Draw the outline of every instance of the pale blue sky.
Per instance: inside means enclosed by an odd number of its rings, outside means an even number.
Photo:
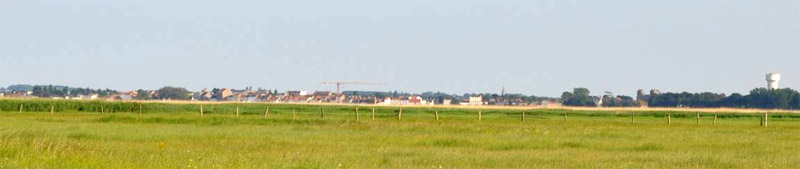
[[[385,82],[385,86],[345,86],[347,90],[405,91],[410,92],[441,91],[451,93],[498,92],[504,84],[509,92],[536,95],[555,96],[574,87],[587,87],[596,95],[608,91],[632,96],[638,88],[697,92],[746,93],[752,88],[765,86],[765,72],[783,73],[782,87],[800,88],[800,2],[796,0],[437,0],[181,0],[0,0],[0,87],[15,84],[51,84],[124,90],[154,89],[167,85],[187,87],[191,90],[218,87],[241,88],[248,86],[276,89],[334,90],[332,86],[320,85],[327,80]]]

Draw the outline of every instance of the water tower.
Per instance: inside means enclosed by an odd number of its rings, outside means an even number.
[[[773,90],[777,89],[779,88],[779,84],[780,80],[781,77],[779,73],[769,73],[766,75],[766,79],[768,83],[768,89]]]

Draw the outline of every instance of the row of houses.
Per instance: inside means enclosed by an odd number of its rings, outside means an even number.
[[[72,96],[54,97],[49,97],[47,98],[53,99],[57,99],[78,100],[93,100],[100,99],[99,95],[97,94],[83,94],[79,95]],[[33,91],[10,91],[12,92],[4,93],[0,93],[0,97],[5,97],[24,98],[37,98],[33,95]]]
[[[432,100],[426,100],[419,96],[413,95],[414,96],[400,97],[384,97],[380,102],[375,104],[392,105],[432,105],[436,102]]]
[[[418,96],[398,97],[383,97],[379,98],[375,96],[369,96],[347,95],[338,94],[328,91],[320,91],[310,92],[303,90],[291,91],[287,91],[283,93],[271,92],[267,90],[256,91],[250,90],[239,90],[223,88],[216,90],[204,90],[192,94],[192,100],[207,101],[222,101],[245,102],[259,102],[282,103],[341,103],[364,104],[378,104],[401,105],[409,105],[434,104],[432,100],[425,100]]]
[[[432,105],[437,103],[442,104],[450,104],[454,103],[461,105],[485,105],[482,95],[474,95],[465,100],[461,100],[456,103],[451,100],[438,101],[432,98],[424,98],[418,95],[387,97],[348,95],[338,94],[328,91],[319,91],[311,92],[303,90],[289,91],[282,93],[272,92],[268,90],[252,90],[248,89],[242,90],[223,88],[211,90],[206,89],[191,94],[192,100],[205,101],[221,101],[244,102],[259,102],[282,103],[339,103],[362,104],[402,105]]]
[[[199,92],[193,94],[193,100],[214,101],[256,102],[285,103],[340,103],[363,104],[401,105],[433,105],[438,102],[432,98],[424,98],[418,95],[387,97],[348,95],[338,94],[328,91],[320,91],[310,92],[303,90],[291,91],[287,91],[283,93],[271,92],[263,90],[258,91],[248,90],[239,90],[223,88],[224,89],[210,90],[205,89]],[[451,98],[437,103],[444,104],[471,105],[485,105],[482,95],[474,95],[465,100],[453,102]]]
[[[455,101],[451,99],[444,99],[442,103],[444,104],[457,105],[485,105],[487,104],[484,100],[482,95],[470,95],[467,99],[463,100]]]
[[[426,98],[419,95],[409,94],[404,94],[392,96],[358,95],[351,95],[339,94],[328,91],[319,91],[311,92],[303,90],[289,91],[282,93],[276,91],[246,88],[242,90],[225,88],[211,90],[205,89],[198,92],[194,92],[188,93],[188,97],[193,101],[213,101],[236,102],[243,102],[256,103],[260,102],[275,103],[337,103],[360,104],[401,105],[474,105],[535,105],[531,103],[527,103],[522,100],[497,100],[490,98],[485,98],[483,95],[477,94],[446,98]],[[159,98],[157,91],[141,91],[114,92],[108,95],[101,97],[96,94],[82,95],[67,97],[54,97],[51,99],[68,99],[91,100],[99,99],[120,100],[129,100],[155,98]],[[12,92],[0,93],[0,97],[34,97],[31,92],[19,91]],[[544,102],[543,102],[540,104],[549,104]],[[141,97],[138,95],[147,95]]]

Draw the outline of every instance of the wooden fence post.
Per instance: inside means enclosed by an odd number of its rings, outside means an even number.
[[[668,113],[668,125],[671,125],[672,118],[671,113]]]
[[[700,113],[698,112],[696,112],[696,124],[699,125],[700,115]]]
[[[769,118],[768,112],[765,112],[764,115],[764,127],[767,127],[768,126],[768,122]]]
[[[324,115],[324,111],[321,107],[320,109],[320,115],[322,116],[320,116],[323,120],[325,116]]]
[[[525,114],[524,110],[521,114],[522,123],[523,121],[524,123],[526,119],[525,118]]]
[[[204,109],[202,104],[200,107],[200,114],[202,118],[204,115]]]
[[[631,123],[634,124],[635,124],[635,111],[632,111],[631,116],[632,114],[631,118],[632,116]]]
[[[715,125],[716,123],[718,114],[715,114],[713,118],[712,125]]]
[[[142,112],[142,106],[143,105],[139,104],[139,108],[138,115],[141,116]]]
[[[438,121],[439,119],[439,115],[438,110],[435,110],[435,120]]]
[[[265,113],[264,118],[267,118],[268,117],[270,108],[268,107],[267,106]]]
[[[479,122],[482,121],[482,110],[479,110],[478,115],[479,118]]]
[[[54,115],[54,105],[51,105],[51,109],[50,114],[53,115]]]
[[[23,111],[23,104],[20,104],[19,114],[20,113],[24,112]]]
[[[239,114],[239,108],[237,105],[236,110],[236,117],[239,117],[240,112]]]
[[[398,120],[401,120],[402,114],[402,108],[400,108],[398,115]]]
[[[760,126],[764,126],[764,116],[763,115],[759,115],[760,119]]]
[[[375,118],[375,109],[373,106],[372,110],[372,114],[371,117],[374,122]]]
[[[564,114],[563,118],[564,122],[567,122],[567,112],[564,112],[563,116]]]
[[[355,109],[356,117],[357,122],[360,118],[360,115],[358,107],[356,107]]]

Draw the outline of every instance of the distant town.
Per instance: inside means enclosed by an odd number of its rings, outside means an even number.
[[[78,88],[54,85],[12,85],[6,88],[0,88],[0,97],[31,98],[69,99],[78,100],[178,100],[201,101],[257,103],[261,102],[274,103],[337,103],[360,104],[409,105],[433,105],[437,104],[464,105],[507,105],[530,106],[545,106],[558,104],[560,99],[543,97],[529,96],[518,94],[493,94],[489,93],[456,95],[446,94],[439,92],[427,92],[419,94],[413,94],[402,92],[352,91],[345,91],[338,93],[330,91],[316,91],[312,92],[304,90],[282,91],[267,89],[248,87],[242,89],[222,88],[204,89],[200,91],[192,92],[180,87],[166,87],[156,90],[118,91],[107,89],[100,89]]]
[[[614,94],[610,92],[605,92],[601,95],[592,95],[588,88],[576,88],[572,91],[565,91],[560,98],[531,96],[506,93],[504,88],[498,93],[470,93],[461,95],[436,92],[427,92],[416,94],[395,91],[391,92],[367,91],[346,91],[338,92],[339,87],[344,83],[337,83],[337,92],[327,91],[312,91],[301,90],[281,91],[270,89],[247,87],[242,89],[222,88],[205,89],[193,92],[181,87],[173,87],[169,86],[156,90],[119,91],[108,89],[101,89],[79,88],[55,85],[12,85],[5,88],[0,88],[0,97],[17,98],[38,98],[84,100],[117,100],[121,101],[140,100],[174,100],[253,103],[336,103],[359,104],[400,105],[459,105],[470,106],[487,105],[510,106],[534,106],[553,107],[566,106],[589,107],[682,107],[705,108],[723,107],[740,108],[793,109],[800,109],[800,93],[793,89],[779,87],[780,73],[770,73],[766,75],[767,87],[754,89],[747,95],[736,93],[729,95],[708,92],[698,93],[663,93],[656,89],[648,90],[638,89],[635,97]]]

